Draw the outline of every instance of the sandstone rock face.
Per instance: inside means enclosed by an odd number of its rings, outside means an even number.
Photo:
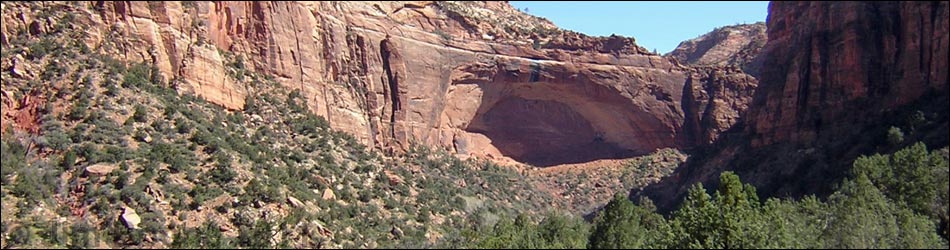
[[[766,26],[764,22],[757,23],[728,26],[718,28],[713,31],[696,38],[682,42],[671,52],[665,55],[685,64],[701,66],[737,66],[747,73],[757,77],[761,68],[762,58],[758,56],[767,42]]]
[[[87,8],[75,8],[79,22],[89,23],[89,46],[109,45],[113,53],[130,61],[151,61],[182,92],[192,93],[232,110],[241,109],[249,95],[246,89],[229,75],[228,63],[241,56],[249,70],[270,74],[284,87],[301,90],[311,111],[326,118],[333,128],[351,133],[362,142],[388,152],[404,150],[411,142],[443,147],[461,155],[544,166],[632,156],[667,147],[688,147],[716,139],[715,134],[731,126],[745,106],[745,98],[718,100],[747,94],[755,79],[735,70],[714,67],[695,69],[637,47],[632,37],[592,37],[559,29],[549,21],[524,14],[503,2],[423,2],[91,2]],[[33,21],[12,21],[26,25]]]
[[[687,138],[692,138],[690,145],[705,146],[711,145],[719,138],[720,134],[724,133],[741,120],[743,114],[749,107],[758,84],[758,79],[734,67],[704,67],[696,66],[688,78],[684,89],[683,108],[686,114],[684,128]]]
[[[866,123],[884,110],[892,109],[915,100],[927,93],[934,92],[946,95],[948,88],[948,2],[884,3],[844,2],[838,3],[818,2],[782,3],[771,3],[768,24],[769,42],[764,51],[765,59],[761,78],[762,84],[747,119],[753,145],[765,145],[781,142],[812,142],[822,133],[846,132],[851,123]]]
[[[946,101],[950,93],[948,89],[948,3],[944,2],[774,2],[769,5],[768,42],[762,53],[763,63],[759,84],[745,114],[736,124],[735,135],[707,149],[705,158],[693,160],[660,183],[634,195],[650,195],[660,207],[671,208],[692,183],[703,182],[711,186],[723,170],[735,171],[743,180],[756,186],[760,195],[777,196],[830,193],[835,182],[844,176],[856,157],[880,152],[876,139],[883,138],[887,127],[903,124],[900,117],[917,110],[928,110],[936,123],[942,123],[934,131],[924,132],[939,145],[946,145]]]
[[[219,3],[211,2],[189,2],[191,6],[182,6],[182,2],[108,2],[102,1],[92,3],[95,16],[89,19],[94,23],[90,32],[94,33],[90,42],[94,45],[116,41],[115,53],[131,61],[147,61],[155,64],[166,79],[180,79],[176,84],[180,91],[188,92],[232,110],[243,109],[246,93],[245,89],[226,75],[225,60],[220,50],[227,50],[227,45],[213,40],[218,28],[221,24],[215,22],[231,22],[215,11]],[[110,38],[115,36],[137,38],[127,40]]]

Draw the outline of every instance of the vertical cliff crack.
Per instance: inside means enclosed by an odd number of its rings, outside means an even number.
[[[304,88],[304,71],[303,67],[302,62],[303,55],[293,57],[297,65],[299,70],[299,88],[302,92]],[[299,36],[298,35],[299,31],[294,18],[289,18],[292,27],[295,41],[296,53],[302,53]],[[325,105],[327,110],[326,119],[328,125],[332,126],[332,121],[331,116],[330,109],[329,105]],[[329,98],[326,94],[326,88],[325,85],[323,91],[325,103],[329,104],[327,100]],[[290,11],[290,6],[288,5],[286,10]],[[299,11],[299,8],[295,8],[295,10]],[[294,55],[294,51],[291,51],[292,55]]]
[[[370,100],[370,91],[368,82],[372,79],[368,77],[367,48],[365,38],[361,35],[355,35],[355,41],[351,40],[352,36],[347,36],[347,40],[348,47],[352,48],[351,53],[358,60],[355,71],[352,70],[353,64],[347,64],[347,71],[356,75],[356,77],[350,76],[348,80],[349,85],[354,89],[357,102],[364,114],[366,121],[370,121],[368,124],[368,134],[371,135],[369,141],[374,148],[377,144],[376,138],[377,130],[377,125],[373,120],[373,107],[375,107],[375,100],[371,105]],[[352,32],[352,29],[347,28],[347,33]]]
[[[292,27],[295,40],[295,45],[296,51],[300,52],[300,44],[298,34],[298,29],[296,24],[295,19],[291,18],[290,20],[289,18]],[[297,63],[299,70],[299,88],[303,90],[303,70],[302,65],[300,59],[294,56],[294,60],[296,64]],[[293,55],[294,51],[291,51],[292,55]]]
[[[694,99],[696,98],[693,89],[694,85],[697,84],[698,80],[694,78],[693,74],[690,71],[687,75],[686,82],[683,87],[683,94],[681,97],[681,103],[684,114],[684,122],[683,129],[685,136],[686,145],[698,144],[701,136],[697,106],[698,105]]]
[[[802,65],[797,73],[799,79],[796,92],[796,100],[795,107],[799,111],[795,113],[796,128],[801,129],[808,113],[808,106],[809,94],[812,77],[812,61],[817,56],[816,53],[818,49],[815,45],[817,37],[812,35],[808,40],[805,51],[806,53],[801,61]]]
[[[329,76],[324,79],[331,79],[336,80],[336,75],[337,73],[333,64],[333,58],[331,52],[332,49],[329,42],[332,38],[329,32],[323,32],[322,38],[323,54],[324,60],[326,64],[326,71]],[[329,96],[327,90],[330,83],[325,83],[321,85],[321,90],[324,97],[324,106],[326,110],[327,116],[328,124],[332,124],[329,119],[331,111],[329,100]],[[323,25],[322,30],[327,31],[332,30],[326,26],[328,22],[324,16],[320,16],[322,25]],[[320,50],[316,48],[316,44],[314,41],[315,50]]]
[[[393,71],[390,60],[394,51],[389,36],[380,42],[380,48],[383,66],[383,69],[387,77],[390,89],[390,96],[392,105],[390,117],[390,123],[391,135],[395,138],[395,123],[397,111],[401,109],[401,104],[398,96],[399,90],[399,85],[398,78]]]
[[[179,59],[178,68],[174,70],[176,70],[176,78],[182,79],[185,79],[184,74],[184,70],[187,66],[186,62],[188,58],[192,58],[193,61],[194,53],[194,47],[196,46],[197,40],[201,38],[195,36],[200,36],[200,34],[196,34],[195,30],[197,27],[193,24],[188,31],[188,44],[185,51],[184,55]],[[196,23],[198,18],[199,18],[198,13],[194,12],[185,11],[182,16],[183,16],[182,20],[185,20],[184,16],[185,13],[190,14],[191,18],[191,23]],[[178,82],[177,81],[172,85],[177,89]]]

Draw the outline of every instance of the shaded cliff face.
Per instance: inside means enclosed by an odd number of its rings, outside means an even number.
[[[670,206],[693,182],[712,182],[723,170],[732,170],[759,188],[760,195],[779,195],[826,194],[845,173],[856,156],[891,150],[899,145],[888,146],[884,139],[889,126],[898,126],[909,132],[907,141],[920,140],[943,147],[947,143],[948,51],[948,2],[772,2],[769,7],[768,28],[768,42],[761,56],[763,60],[760,83],[746,114],[732,131],[725,133],[735,135],[706,149],[687,165],[659,184],[641,192],[661,201],[657,205]],[[919,111],[927,126],[908,127],[908,117]]]
[[[682,63],[699,66],[734,66],[753,76],[758,76],[762,62],[759,56],[767,41],[766,26],[764,21],[752,24],[746,24],[721,27],[699,37],[682,42],[672,51],[664,56],[673,58]]]
[[[704,147],[712,144],[741,120],[750,103],[758,85],[758,79],[734,67],[714,66],[704,67],[695,65],[684,89],[683,106],[686,115],[684,121],[684,133],[692,140],[688,145]]]
[[[692,68],[644,50],[631,37],[592,37],[559,29],[546,20],[523,14],[504,2],[87,2],[63,6],[77,15],[77,21],[89,25],[87,42],[90,47],[109,46],[106,50],[130,61],[149,61],[182,92],[191,93],[233,110],[242,109],[246,100],[256,97],[232,78],[243,69],[274,75],[283,86],[301,91],[313,113],[325,117],[333,128],[353,134],[359,141],[390,152],[403,150],[413,143],[441,146],[462,155],[543,166],[640,155],[665,147],[683,148],[709,142],[736,121],[736,114],[744,110],[755,79],[735,70],[720,67]],[[12,3],[4,9],[4,36],[45,22],[33,17],[29,9]]]
[[[753,146],[766,145],[778,142],[814,142],[822,132],[831,135],[846,131],[852,123],[864,123],[879,117],[875,115],[913,101],[928,93],[946,94],[948,81],[948,2],[916,3],[879,3],[843,2],[839,3],[777,3],[770,5],[769,30],[769,43],[766,49],[761,89],[747,120],[750,125],[747,130],[753,135]]]

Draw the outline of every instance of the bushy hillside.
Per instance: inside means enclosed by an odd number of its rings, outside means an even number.
[[[521,212],[527,215],[554,214],[576,219],[601,205],[610,193],[644,185],[636,179],[639,172],[659,163],[669,169],[685,157],[665,157],[669,150],[635,159],[618,171],[579,175],[525,175],[520,169],[472,160],[463,161],[443,151],[416,144],[406,152],[386,157],[355,141],[351,135],[331,130],[324,119],[312,114],[298,91],[283,89],[271,77],[247,70],[241,57],[226,53],[229,76],[250,91],[243,110],[229,111],[190,94],[176,92],[179,79],[163,79],[154,66],[143,62],[127,62],[112,56],[124,40],[117,35],[97,49],[85,46],[82,28],[70,23],[70,13],[51,12],[52,19],[61,21],[50,33],[37,37],[22,33],[3,48],[5,64],[16,64],[17,70],[3,72],[3,92],[7,99],[23,103],[16,108],[22,118],[3,135],[2,238],[4,247],[419,247],[463,244],[474,230]],[[558,193],[537,186],[556,182]],[[610,184],[593,190],[589,188],[594,182]]]
[[[225,52],[227,76],[248,91],[242,110],[228,110],[182,90],[182,79],[165,79],[153,63],[127,60],[123,48],[132,38],[113,32],[95,49],[85,43],[89,35],[70,12],[53,11],[51,5],[37,4],[37,16],[50,21],[47,31],[20,30],[15,37],[4,37],[0,91],[5,121],[0,148],[0,248],[589,248],[947,248],[948,226],[948,148],[929,150],[919,142],[929,138],[913,129],[944,126],[927,122],[923,114],[903,132],[895,127],[882,138],[897,151],[892,154],[861,157],[853,162],[850,174],[827,199],[811,196],[801,199],[758,198],[755,189],[730,171],[722,174],[713,192],[696,184],[670,214],[660,214],[648,198],[631,202],[626,194],[669,175],[689,158],[677,149],[662,149],[650,155],[608,163],[613,165],[541,170],[459,158],[443,150],[417,145],[386,155],[358,142],[353,136],[331,129],[324,118],[314,115],[300,92],[279,84],[271,76],[247,69],[243,57]],[[464,11],[463,5],[440,3],[449,11]]]
[[[81,42],[83,32],[68,23],[68,13],[55,13],[62,24],[60,29],[42,37],[16,37],[3,49],[5,58],[39,73],[34,77],[3,72],[3,92],[12,99],[28,101],[24,107],[35,107],[35,119],[16,120],[28,129],[9,129],[3,136],[2,194],[4,247],[359,247],[390,247],[431,246],[447,235],[455,235],[469,217],[493,221],[498,216],[520,211],[545,211],[552,198],[534,190],[518,171],[485,162],[463,161],[440,151],[417,146],[395,157],[384,157],[355,141],[352,136],[329,129],[325,121],[309,112],[299,93],[282,88],[267,76],[245,70],[241,57],[229,57],[229,76],[244,84],[252,92],[243,111],[229,111],[191,95],[176,93],[177,79],[163,79],[150,64],[117,60],[107,51],[121,41],[90,49]]]

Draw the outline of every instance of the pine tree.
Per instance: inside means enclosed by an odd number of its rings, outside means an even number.
[[[590,236],[589,248],[604,249],[633,248],[666,248],[671,237],[670,228],[662,216],[635,205],[625,197],[622,193],[618,193],[605,207],[602,213],[598,216],[594,230]]]
[[[673,226],[677,238],[674,246],[678,248],[760,248],[766,245],[767,234],[766,230],[767,226],[761,212],[759,202],[754,189],[751,185],[741,183],[738,176],[731,172],[723,172],[720,176],[720,184],[718,189],[711,199],[701,184],[694,185],[689,191],[686,199],[680,209],[674,213]]]

